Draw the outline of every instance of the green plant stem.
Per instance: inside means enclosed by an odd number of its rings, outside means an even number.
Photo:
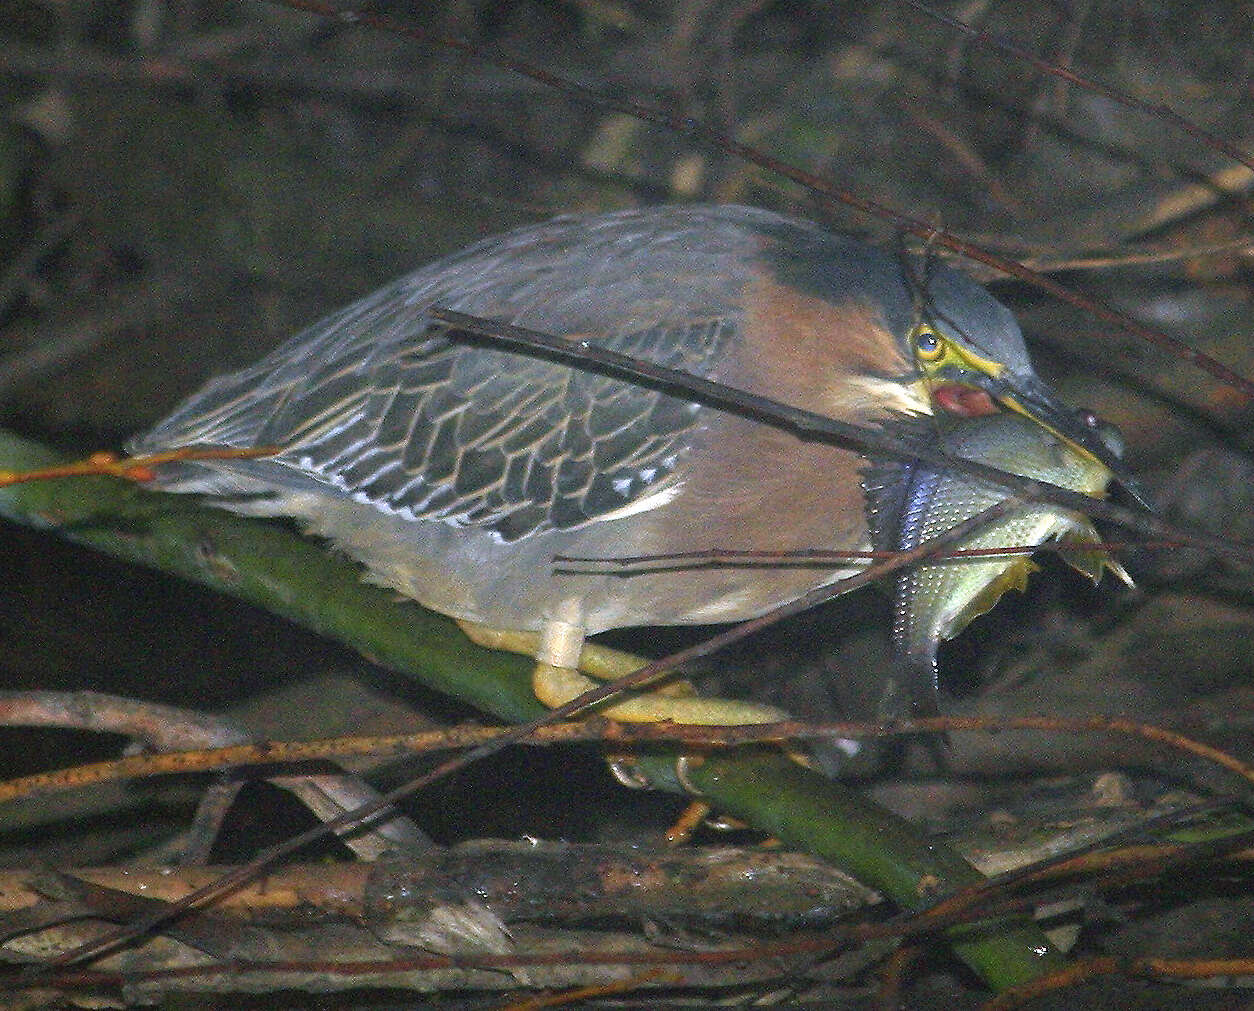
[[[685,780],[718,808],[795,847],[827,859],[860,881],[874,887],[907,911],[922,911],[947,894],[985,881],[982,874],[949,846],[925,837],[921,829],[840,783],[818,775],[777,754],[749,748],[712,755],[685,767]],[[1063,960],[1031,921],[1021,920],[952,929],[948,933],[953,951],[993,989],[1004,989],[1062,967]],[[656,758],[643,768],[652,777],[666,774]]]

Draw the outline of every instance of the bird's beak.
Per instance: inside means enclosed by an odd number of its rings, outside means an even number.
[[[1004,371],[998,376],[981,375],[979,385],[1003,406],[1029,418],[1086,455],[1098,461],[1108,469],[1117,483],[1147,510],[1153,508],[1146,492],[1133,477],[1119,454],[1103,440],[1099,431],[1085,422],[1080,413],[1062,403],[1048,386],[1035,376],[1012,375]]]

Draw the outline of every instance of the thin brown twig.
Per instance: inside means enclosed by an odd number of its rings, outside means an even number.
[[[1227,253],[1254,254],[1254,236],[1246,235],[1234,239],[1175,248],[1154,249],[1126,252],[1114,252],[1104,255],[1097,253],[1085,256],[1037,257],[1025,257],[1024,262],[1039,270],[1047,272],[1105,270],[1148,265],[1154,265],[1213,256]]]
[[[891,723],[795,720],[727,727],[623,723],[606,720],[557,722],[537,727],[525,738],[505,742],[535,747],[594,741],[617,748],[654,743],[682,744],[688,747],[720,748],[759,744],[784,744],[804,740],[884,738],[932,733],[1035,731],[1058,734],[1095,733],[1135,737],[1204,759],[1254,783],[1254,766],[1220,749],[1165,728],[1114,717],[954,716],[895,721]],[[245,767],[321,761],[351,757],[415,755],[492,746],[516,734],[516,728],[464,726],[417,733],[373,736],[353,735],[312,741],[274,741],[146,755],[135,755],[7,780],[0,783],[0,803],[119,780],[164,775],[198,773]]]
[[[588,999],[605,997],[629,992],[647,983],[663,982],[673,984],[682,983],[684,977],[658,968],[632,975],[628,978],[597,986],[582,987],[553,994],[535,997],[506,1005],[499,1011],[538,1011],[545,1008],[564,1006]]]
[[[424,955],[381,960],[266,960],[242,959],[144,971],[62,971],[40,982],[64,988],[148,983],[222,975],[269,974],[284,972],[342,977],[393,974],[444,969],[507,969],[552,965],[721,965],[821,955],[832,950],[838,938],[863,940],[901,936],[901,926],[879,923],[840,925],[825,934],[744,947],[699,951],[658,950],[645,952],[580,951],[507,954]],[[1222,975],[1254,975],[1254,959],[1132,959],[1098,958],[1073,963],[1065,969],[1022,986],[1009,989],[983,1006],[984,1011],[1010,1011],[1038,996],[1100,976],[1116,973],[1145,978],[1200,979]],[[29,984],[12,977],[0,980],[0,989],[20,989]]]
[[[722,965],[779,959],[829,952],[833,946],[832,936],[826,934],[744,947],[700,951],[658,950],[643,952],[588,951],[538,952],[519,954],[461,954],[454,956],[433,954],[376,960],[266,960],[242,959],[138,972],[62,971],[39,978],[38,984],[65,988],[176,980],[227,974],[235,975],[279,972],[310,973],[344,977],[452,969],[506,969],[553,965]],[[836,934],[853,937],[891,936],[894,932],[880,923],[837,928]],[[0,977],[0,989],[19,989],[36,984],[31,980]]]
[[[984,158],[950,127],[925,110],[919,100],[914,98],[900,98],[897,103],[903,112],[914,124],[937,140],[944,148],[952,154],[955,161],[983,184],[992,200],[1011,213],[1021,218],[1029,216],[1029,208],[1008,189],[999,175],[988,164]]]
[[[555,565],[581,565],[584,573],[633,575],[639,572],[653,572],[658,565],[687,569],[706,567],[777,567],[829,566],[835,562],[888,559],[898,554],[895,550],[864,549],[835,550],[825,549],[803,549],[774,551],[738,550],[714,548],[700,551],[662,553],[650,555],[601,557],[556,555],[553,559]],[[1063,546],[1052,542],[1039,545],[1012,545],[978,548],[955,548],[938,553],[932,563],[1015,555],[1029,555]],[[1178,541],[1080,541],[1082,549],[1109,553],[1118,551],[1175,550],[1186,546]]]
[[[1169,868],[1221,858],[1247,849],[1254,838],[1254,831],[1247,831],[1213,840],[1156,847],[1152,859],[1147,858],[1143,846],[1112,851],[1119,856],[1101,853],[1107,860],[1089,860],[1095,853],[1084,853],[1074,856],[1066,854],[1017,868],[946,895],[920,914],[922,924],[968,922],[977,915],[986,916],[1029,907],[1042,901],[1040,896],[1016,897],[1016,893],[1031,886],[1058,881],[1085,872],[1106,875],[1106,879],[1085,885],[1090,891],[1094,884],[1107,888],[1120,887],[1163,874]],[[1174,812],[1155,820],[1164,822],[1179,816],[1182,812]],[[1148,824],[1135,826],[1136,831],[1153,827]],[[1093,846],[1103,846],[1107,840],[1098,840]]]
[[[110,452],[96,453],[84,460],[27,471],[0,470],[0,488],[25,483],[70,477],[105,476],[125,478],[142,483],[153,480],[155,468],[168,463],[203,460],[248,459],[271,456],[279,452],[279,447],[271,446],[247,447],[200,447],[192,446],[142,456],[122,457]]]
[[[251,736],[225,717],[93,691],[62,692],[36,690],[0,692],[0,726],[63,727],[124,735],[141,740],[163,754],[130,756],[117,761],[148,760],[167,772],[180,772],[178,757],[169,762],[165,756],[186,754],[190,748],[205,756],[218,749],[235,747]],[[352,773],[323,773],[319,775],[269,775],[275,785],[293,794],[316,816],[325,821],[377,797],[379,793]],[[372,859],[388,849],[420,849],[431,844],[410,820],[399,815],[346,842],[361,859]],[[190,832],[185,837],[184,858],[190,857],[196,849],[207,848],[236,790],[233,784],[222,784],[203,797]],[[59,791],[117,779],[105,769],[70,768],[37,775],[31,785],[38,791]],[[204,771],[226,768],[211,761]]]

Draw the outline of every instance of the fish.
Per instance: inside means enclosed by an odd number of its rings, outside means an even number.
[[[953,637],[977,617],[987,612],[1011,589],[1022,591],[1036,566],[1025,553],[973,558],[951,558],[920,564],[895,576],[892,590],[894,675],[885,688],[879,705],[882,719],[937,714],[940,688],[937,654],[940,643]],[[873,545],[880,550],[908,551],[1011,496],[1005,488],[961,472],[924,463],[874,461],[862,472]],[[1066,443],[1035,422],[1016,414],[999,413],[957,422],[939,431],[933,418],[910,419],[906,437],[959,457],[1096,497],[1104,497],[1112,475],[1104,464]],[[1101,548],[1085,547],[1101,541],[1090,520],[1081,513],[1049,503],[1026,503],[950,547],[956,549],[1055,545],[1070,566],[1097,583],[1106,569],[1130,586],[1133,582],[1121,564]],[[1122,456],[1123,445],[1117,429],[1089,414],[1086,419],[1116,456]]]

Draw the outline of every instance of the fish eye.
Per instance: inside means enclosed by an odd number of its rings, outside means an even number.
[[[1126,449],[1126,443],[1120,430],[1114,424],[1098,420],[1096,430],[1100,438],[1110,452],[1116,457],[1122,459]]]
[[[919,327],[915,332],[912,339],[915,350],[919,358],[926,362],[935,362],[944,357],[946,350],[945,340],[930,327],[925,325]]]
[[[1080,424],[1096,433],[1109,451],[1115,456],[1121,458],[1125,451],[1126,445],[1121,432],[1114,424],[1104,421],[1093,411],[1089,409],[1077,409],[1075,413]]]

